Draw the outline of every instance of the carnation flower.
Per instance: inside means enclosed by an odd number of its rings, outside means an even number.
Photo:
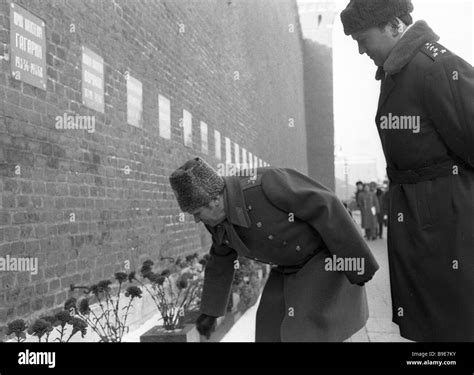
[[[129,287],[128,287],[125,293],[126,298],[127,297],[131,297],[131,299],[136,298],[141,298],[142,296],[142,291],[139,287],[135,286],[131,286]]]
[[[64,310],[68,311],[68,312],[73,308],[75,312],[76,310],[76,306],[77,300],[73,297],[72,297],[67,300],[66,301],[64,305]]]
[[[166,279],[166,277],[161,275],[157,276],[157,277],[155,282],[159,285],[163,285],[163,284]]]
[[[8,323],[7,328],[6,335],[9,335],[14,334],[18,337],[23,337],[24,335],[24,331],[26,330],[27,326],[24,320],[22,319],[18,319]]]
[[[162,276],[166,277],[170,275],[171,271],[170,273],[170,270],[166,269],[161,272],[161,276]]]
[[[99,289],[99,291],[107,291],[111,288],[108,287],[113,283],[109,280],[101,280],[103,281],[99,281],[98,285]]]
[[[143,265],[140,270],[142,277],[147,278],[148,276],[152,271],[152,270],[151,266],[145,265]]]
[[[96,296],[98,296],[99,292],[100,292],[99,287],[97,284],[93,284],[89,289],[90,289],[90,293],[91,292]]]
[[[155,282],[156,282],[158,277],[159,277],[161,276],[156,273],[151,272],[147,274],[146,278],[150,281],[154,283]]]
[[[126,281],[128,277],[128,275],[124,272],[118,272],[114,274],[115,278],[120,284]]]
[[[84,298],[80,300],[78,310],[79,308],[79,312],[83,315],[88,315],[90,312],[89,300],[86,298]]]
[[[78,332],[82,332],[81,333],[82,338],[84,338],[87,332],[87,323],[83,320],[77,317],[73,317],[71,321],[71,324],[73,327],[71,336]]]
[[[66,324],[70,323],[72,318],[72,317],[68,310],[62,310],[64,311],[59,311],[55,316],[56,320],[60,322],[58,323],[64,328]],[[75,306],[74,307],[75,309]]]
[[[30,335],[37,336],[40,340],[43,335],[47,334],[53,330],[52,324],[42,319],[38,319],[29,327],[28,332]]]
[[[133,282],[134,279],[135,281],[136,277],[136,273],[137,272],[133,271],[131,272],[130,272],[128,276],[128,280],[130,283]]]

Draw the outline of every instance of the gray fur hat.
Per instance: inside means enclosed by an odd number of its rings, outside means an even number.
[[[223,190],[225,186],[223,178],[207,163],[202,159],[198,157],[188,161],[182,166],[172,173],[169,178],[171,186],[176,196],[179,206],[183,212],[190,212],[200,207],[208,205],[214,199],[216,199]]]
[[[345,34],[348,35],[374,27],[389,21],[393,18],[407,16],[412,12],[414,8],[411,0],[351,0],[347,7],[341,13],[341,20],[343,24]]]

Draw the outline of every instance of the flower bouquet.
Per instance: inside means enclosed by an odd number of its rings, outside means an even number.
[[[207,260],[206,256],[199,260],[197,254],[187,256],[184,260],[180,258],[175,261],[171,258],[166,259],[173,261],[170,266],[160,271],[153,271],[154,263],[150,260],[145,261],[140,270],[142,280],[136,279],[150,295],[160,314],[161,325],[154,328],[141,337],[141,341],[189,341],[191,336],[193,340],[199,340],[199,336],[195,330],[193,325],[185,325],[185,318],[193,311],[198,310],[202,291],[204,270]]]

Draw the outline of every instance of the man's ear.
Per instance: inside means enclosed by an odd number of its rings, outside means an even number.
[[[391,33],[393,37],[396,37],[403,33],[404,29],[404,24],[397,16],[396,18],[392,20],[389,24],[391,29]]]
[[[219,199],[217,198],[215,199],[214,199],[209,202],[209,206],[212,208],[218,207],[220,204]]]

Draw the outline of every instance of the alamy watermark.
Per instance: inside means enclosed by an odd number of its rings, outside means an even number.
[[[420,116],[400,116],[390,113],[387,115],[381,116],[380,121],[380,130],[412,130],[413,133],[420,133]]]
[[[86,130],[90,133],[95,133],[95,116],[79,115],[72,115],[65,113],[63,116],[56,116],[55,121],[56,119],[55,128],[59,130]]]
[[[11,257],[10,255],[6,255],[6,257],[0,257],[0,271],[23,272],[30,272],[32,275],[36,275],[38,272],[38,258],[28,257]]]
[[[49,368],[55,368],[56,359],[55,352],[37,352],[27,349],[23,352],[18,352],[18,365],[45,365]]]
[[[217,173],[221,176],[227,176],[225,177],[234,176],[248,177],[255,178],[257,175],[257,168],[250,168],[249,164],[244,163],[240,164],[232,163],[219,163],[217,166]]]
[[[334,256],[325,258],[325,271],[338,271],[347,272],[345,271],[353,272],[357,271],[357,275],[363,275],[365,272],[365,258],[357,257],[337,257],[336,255],[332,255]]]

